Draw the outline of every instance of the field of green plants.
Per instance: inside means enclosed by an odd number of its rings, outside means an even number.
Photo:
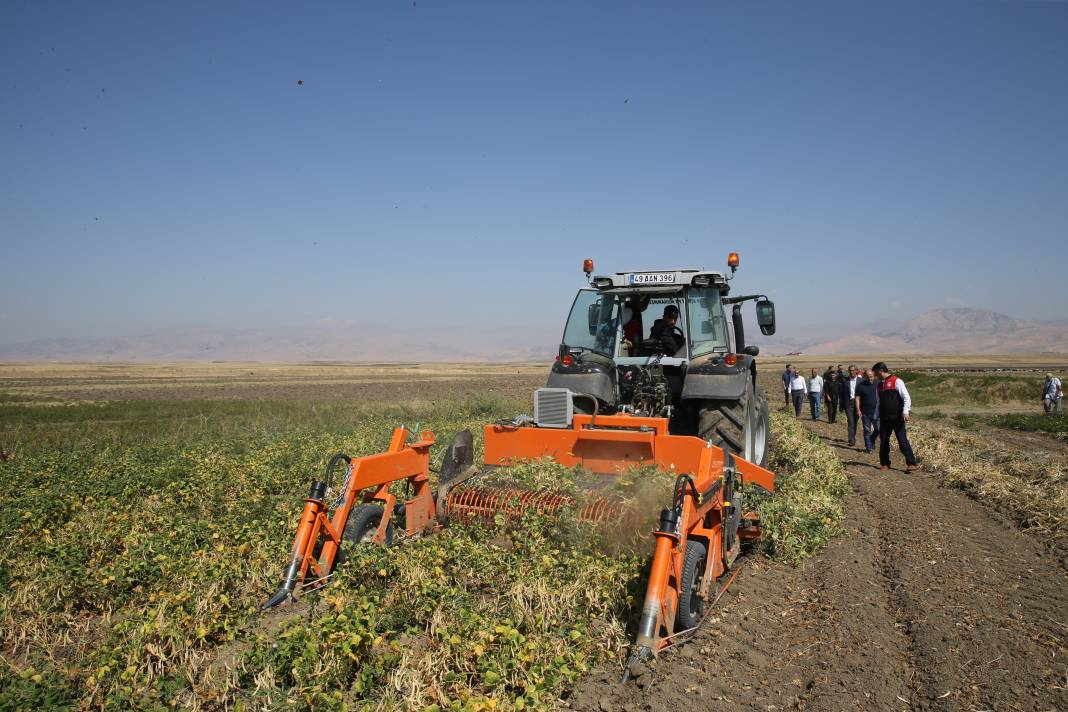
[[[962,372],[902,371],[897,374],[906,382],[915,405],[921,407],[932,406],[973,408],[996,407],[1012,404],[1029,404],[1040,410],[1042,376],[1034,373],[1012,373],[998,372],[984,373]]]
[[[0,408],[0,432],[5,458],[0,464],[0,538],[0,709],[517,709],[553,707],[578,678],[596,667],[620,665],[641,591],[645,550],[608,552],[561,522],[530,518],[509,528],[453,527],[434,537],[412,540],[388,550],[371,546],[355,550],[328,590],[280,612],[259,616],[256,608],[278,585],[308,481],[338,449],[359,456],[384,449],[394,426],[401,423],[434,430],[442,443],[455,431],[523,410],[524,404],[486,396],[425,407],[277,402],[156,402],[61,405],[21,404],[8,399]],[[781,473],[779,494],[760,504],[769,532],[764,553],[793,562],[837,532],[846,485],[841,465],[813,436],[776,413],[774,465]],[[567,479],[567,470],[529,465],[528,477]]]

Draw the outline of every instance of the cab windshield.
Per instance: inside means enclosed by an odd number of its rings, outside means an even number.
[[[682,293],[651,295],[644,313],[637,317],[642,325],[641,334],[632,334],[638,343],[627,346],[622,320],[624,308],[633,295],[604,294],[594,290],[585,289],[578,292],[566,325],[563,340],[568,347],[589,350],[610,358],[619,357],[638,356],[638,344],[644,339],[650,338],[652,329],[667,305],[674,305],[680,312],[678,331],[688,344],[688,357],[693,358],[713,352],[727,350],[727,325],[719,290],[714,287],[705,288],[691,287],[683,297]],[[687,358],[687,349],[679,349],[678,357]],[[626,307],[627,315],[632,314],[631,307]]]
[[[716,351],[726,351],[728,346],[726,320],[719,290],[714,287],[692,287],[687,294],[687,304],[691,357],[695,358]]]

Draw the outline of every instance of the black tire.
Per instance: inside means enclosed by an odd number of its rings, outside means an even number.
[[[676,613],[675,632],[679,632],[697,626],[704,614],[705,606],[705,601],[697,595],[700,589],[707,559],[707,550],[704,544],[695,540],[688,540],[686,546],[679,590],[679,599]]]
[[[343,545],[335,558],[335,565],[342,563],[347,559],[346,549],[351,546],[357,546],[369,544],[381,522],[384,511],[383,506],[370,504],[360,504],[352,509],[349,514],[342,537]],[[394,532],[392,521],[387,526],[385,534],[385,546],[391,546]]]
[[[762,466],[766,466],[770,433],[769,420],[769,410],[766,395],[761,387],[757,386],[749,378],[746,390],[740,398],[735,400],[712,399],[704,401],[699,412],[698,436],[720,447],[727,448],[734,454]]]

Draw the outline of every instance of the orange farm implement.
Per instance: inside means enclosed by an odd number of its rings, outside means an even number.
[[[687,638],[705,612],[732,581],[741,543],[762,536],[756,516],[739,507],[742,482],[773,490],[774,474],[696,436],[669,434],[667,418],[623,414],[595,415],[576,413],[566,427],[540,427],[530,419],[485,426],[483,467],[473,465],[473,437],[467,430],[457,434],[445,452],[436,485],[432,486],[430,451],[435,442],[433,433],[396,428],[387,452],[355,458],[340,454],[331,459],[325,480],[313,482],[298,525],[291,560],[281,587],[262,607],[267,609],[291,598],[298,591],[313,591],[326,585],[334,569],[345,557],[345,547],[361,543],[391,544],[395,526],[410,536],[430,534],[451,520],[520,516],[528,510],[550,513],[566,507],[588,522],[610,522],[618,513],[612,500],[606,498],[575,502],[565,496],[498,487],[479,487],[481,473],[520,462],[545,458],[603,476],[617,476],[632,467],[653,465],[662,475],[676,478],[671,502],[666,502],[653,533],[655,544],[631,665]],[[331,503],[326,498],[337,465],[344,465],[345,477]],[[392,484],[409,483],[399,502]]]

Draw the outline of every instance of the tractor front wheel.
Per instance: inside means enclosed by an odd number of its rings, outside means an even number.
[[[764,391],[749,378],[745,391],[740,398],[731,400],[715,399],[703,401],[698,417],[698,436],[720,447],[729,449],[732,453],[760,466],[766,466],[770,433],[768,404]]]

